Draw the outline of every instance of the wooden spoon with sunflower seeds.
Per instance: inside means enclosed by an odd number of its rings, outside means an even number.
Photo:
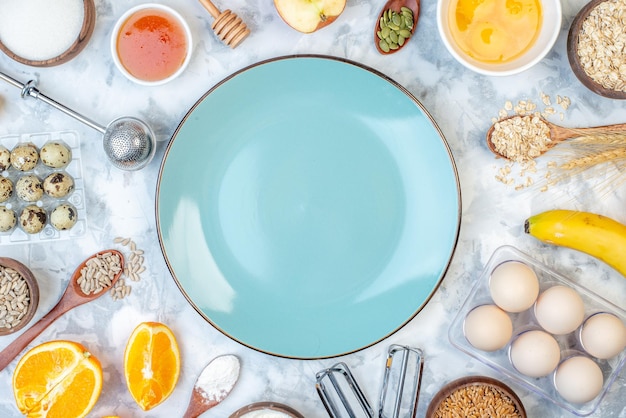
[[[94,254],[81,263],[72,275],[65,291],[56,305],[44,316],[36,323],[18,337],[3,350],[0,353],[0,372],[16,357],[42,332],[57,319],[66,312],[76,307],[98,298],[109,290],[117,281],[123,272],[124,264],[124,256],[118,251],[111,249]],[[86,279],[83,276],[83,268],[88,267],[88,263],[94,262],[91,259],[108,259],[109,255],[115,259],[115,255],[119,259],[109,280],[96,282],[94,284],[84,283]],[[109,265],[108,268],[113,268],[113,265]]]

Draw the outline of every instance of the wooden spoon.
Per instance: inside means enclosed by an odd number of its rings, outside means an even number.
[[[590,135],[605,135],[619,133],[626,135],[626,123],[584,128],[569,128],[560,126],[548,121],[540,116],[540,121],[546,124],[549,129],[549,135],[551,142],[545,144],[547,149],[543,150],[542,154],[546,152],[559,143],[572,138]],[[507,159],[511,159],[498,151],[492,140],[492,136],[495,129],[495,123],[487,130],[486,138],[487,146],[492,152],[498,156]],[[496,123],[503,122],[501,121],[521,116],[514,115],[500,120]]]
[[[239,359],[233,355],[223,355],[215,358],[207,365],[199,376],[194,386],[189,404],[182,418],[196,418],[209,409],[219,404],[231,391],[239,377],[240,365]]]
[[[383,7],[376,20],[374,28],[374,43],[378,52],[384,55],[395,53],[404,47],[413,36],[417,25],[420,9],[420,0],[388,0]],[[385,11],[389,9],[400,13],[401,7],[406,7],[412,10],[413,14],[413,27],[410,31],[412,36],[406,39],[403,45],[394,50],[393,49],[388,52],[383,51],[380,47],[379,42],[380,40],[377,33],[380,29],[380,21]]]
[[[218,38],[231,48],[235,48],[237,46],[248,36],[250,32],[245,23],[234,13],[229,10],[222,12],[209,0],[200,0],[200,2],[213,17],[215,19],[211,26]]]
[[[36,323],[22,334],[4,349],[0,353],[0,371],[4,369],[24,348],[45,329],[63,314],[76,307],[86,303],[99,297],[112,287],[122,274],[124,266],[124,259],[122,254],[118,251],[111,249],[94,254],[81,263],[72,275],[65,291],[56,305],[44,316]],[[118,255],[120,259],[120,271],[113,277],[111,285],[96,293],[86,294],[82,291],[80,285],[76,282],[81,275],[81,270],[89,260],[99,255],[110,252]]]

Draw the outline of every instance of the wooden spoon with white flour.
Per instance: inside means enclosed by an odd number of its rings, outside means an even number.
[[[194,386],[189,404],[182,418],[195,418],[211,408],[217,405],[228,396],[238,379],[240,370],[240,360],[234,355],[223,355],[215,358],[207,365],[199,376]]]

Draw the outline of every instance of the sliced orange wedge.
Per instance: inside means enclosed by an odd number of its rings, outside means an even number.
[[[172,332],[166,325],[156,322],[145,322],[138,325],[131,335],[125,349],[124,362],[124,369],[127,385],[132,397],[144,411],[150,410],[165,400],[173,391],[177,383],[180,372],[180,354],[176,339]]]
[[[18,409],[28,417],[64,418],[71,417],[81,418],[86,416],[95,405],[100,395],[102,387],[102,370],[99,361],[81,344],[69,341],[60,340],[44,343],[29,350],[19,361],[14,372],[12,384],[14,395]]]

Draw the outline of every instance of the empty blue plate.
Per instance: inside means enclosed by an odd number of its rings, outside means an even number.
[[[442,280],[457,243],[460,221],[460,193],[456,169],[448,146],[432,118],[409,92],[385,76],[358,63],[321,56],[292,56],[263,61],[233,74],[206,93],[186,115],[169,144],[162,164],[157,188],[156,211],[159,238],[166,262],[179,288],[197,311],[217,329],[242,344],[266,353],[293,358],[324,358],[350,353],[380,341],[402,327],[421,310]]]

